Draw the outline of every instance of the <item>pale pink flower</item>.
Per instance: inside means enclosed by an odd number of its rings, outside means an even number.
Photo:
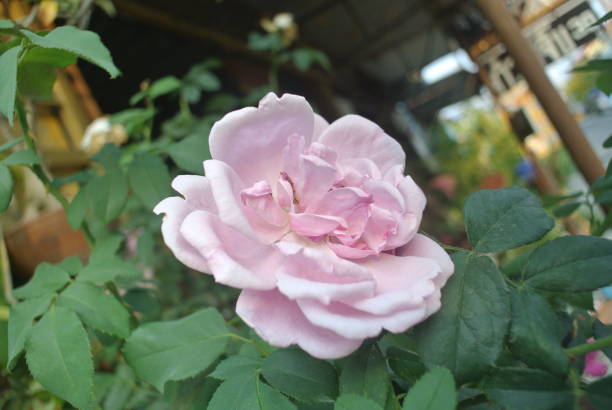
[[[356,350],[364,339],[376,336],[384,329],[396,333],[402,332],[425,319],[440,308],[440,290],[454,270],[451,260],[436,242],[417,232],[426,202],[423,193],[411,178],[403,175],[405,155],[400,145],[375,124],[360,116],[348,115],[330,124],[314,112],[303,97],[286,94],[279,98],[270,92],[258,105],[231,112],[213,126],[209,140],[212,159],[204,162],[205,176],[186,175],[177,177],[171,186],[183,196],[167,198],[157,205],[154,212],[166,214],[161,228],[166,243],[180,261],[196,270],[212,274],[217,282],[242,289],[236,308],[238,315],[270,344],[283,347],[296,344],[317,358],[340,358]]]

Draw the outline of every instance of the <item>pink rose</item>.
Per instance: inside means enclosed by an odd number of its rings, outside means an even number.
[[[176,178],[171,186],[184,197],[165,198],[153,211],[166,214],[161,227],[165,242],[181,262],[198,271],[211,273],[217,282],[242,289],[236,308],[238,315],[271,345],[285,347],[295,343],[315,357],[328,359],[346,356],[358,348],[364,339],[376,336],[384,329],[395,333],[402,332],[425,319],[440,308],[440,290],[454,270],[453,264],[444,250],[431,239],[417,233],[426,199],[411,177],[403,175],[405,155],[400,145],[375,124],[359,116],[349,115],[329,124],[313,110],[303,97],[286,94],[279,98],[271,93],[262,99],[258,108],[250,107],[229,113],[212,127],[209,142],[212,159],[204,162],[205,176],[184,175]]]

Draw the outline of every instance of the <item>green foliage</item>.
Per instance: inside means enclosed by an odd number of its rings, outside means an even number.
[[[64,287],[70,280],[69,274],[64,270],[57,266],[46,263],[41,263],[36,269],[33,278],[25,285],[12,291],[14,296],[21,299],[39,297],[56,291]]]
[[[133,332],[126,342],[123,352],[128,363],[139,377],[155,386],[159,391],[163,392],[165,383],[172,380],[182,380],[194,376],[207,368],[224,352],[228,337],[228,330],[221,315],[215,309],[205,309],[182,319],[174,321],[150,323],[141,326]]]
[[[12,197],[13,187],[13,178],[10,169],[4,164],[0,163],[0,212],[4,212],[8,208],[10,201]]]
[[[446,368],[434,368],[417,381],[408,393],[404,400],[403,407],[404,410],[427,410],[431,409],[442,410],[454,410],[456,406],[456,394],[454,382],[452,375]]]
[[[76,312],[84,323],[89,326],[96,329],[121,338],[126,338],[129,334],[129,314],[120,302],[114,297],[104,292],[102,288],[87,282],[74,282],[60,294],[57,300],[57,305],[66,307]]]
[[[248,374],[243,374],[240,376],[224,381],[215,392],[208,406],[208,410],[224,410],[229,408],[239,410],[265,410],[269,409],[288,410],[295,410],[296,408],[287,398],[280,393],[261,381],[258,375]]]
[[[351,410],[355,409],[374,410],[382,410],[383,408],[376,403],[369,399],[353,394],[347,394],[339,397],[334,406],[334,410]]]
[[[515,187],[496,190],[482,190],[475,193],[467,199],[464,207],[466,228],[469,240],[477,251],[484,252],[497,252],[515,248],[535,241],[541,238],[553,228],[554,222],[542,208],[539,200],[527,190]]]
[[[19,55],[22,50],[21,46],[17,46],[12,48],[0,55],[0,113],[4,115],[9,121],[11,126],[13,122],[13,115],[15,100],[17,89],[17,64]]]
[[[543,369],[558,375],[565,375],[570,361],[561,347],[561,336],[559,332],[558,320],[553,310],[542,296],[528,291],[516,291],[511,292],[512,317],[510,331],[510,347],[517,358],[534,367]]]
[[[612,283],[612,272],[609,268],[612,264],[612,241],[602,238],[587,236],[567,236],[550,241],[533,252],[523,270],[526,286],[534,289],[558,292],[570,292],[591,291]]]
[[[32,374],[48,391],[61,397],[70,402],[75,408],[89,408],[92,397],[93,377],[94,371],[87,334],[76,314],[67,308],[53,306],[29,332],[26,350],[28,366]]]
[[[336,371],[332,365],[327,362],[315,359],[300,350],[295,349],[276,350],[263,361],[261,373],[271,385],[289,396],[306,401],[313,401],[334,399],[338,393],[338,380]]]
[[[384,406],[387,398],[387,392],[390,381],[386,364],[384,358],[376,344],[372,344],[363,347],[349,358],[344,364],[339,381],[340,382],[339,389],[341,395],[355,394],[371,400],[381,406]]]
[[[136,156],[130,165],[128,172],[130,186],[132,190],[148,209],[152,209],[164,198],[171,195],[170,184],[171,180],[167,167],[160,157],[152,154],[143,153]]]
[[[427,321],[417,327],[416,334],[418,351],[427,367],[443,366],[451,370],[459,383],[480,378],[495,365],[504,344],[510,318],[510,304],[509,295],[501,273],[490,258],[463,252],[452,254],[456,270],[442,291],[442,308]]]

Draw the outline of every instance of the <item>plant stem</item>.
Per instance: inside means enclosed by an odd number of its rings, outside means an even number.
[[[260,347],[253,341],[249,339],[243,337],[234,333],[229,333],[224,336],[226,336],[242,342],[245,343],[250,344],[258,351],[260,355],[264,357],[267,356],[267,352]]]
[[[565,353],[568,355],[575,355],[573,356],[581,355],[600,350],[605,348],[612,347],[612,335],[604,338],[598,339],[591,343],[587,343],[565,349]]]
[[[31,164],[30,168],[43,184],[46,188],[48,192],[56,198],[62,206],[65,212],[67,212],[69,207],[69,203],[67,200],[59,190],[59,189],[52,185],[52,182],[46,174],[43,168],[40,164]],[[25,110],[20,100],[17,100],[15,105],[26,146],[37,154],[36,144],[30,133]],[[81,229],[91,246],[94,242],[94,238],[89,229],[87,222],[83,221]]]
[[[465,248],[457,247],[440,243],[440,245],[443,249],[447,250],[456,251],[460,251],[470,252],[470,250]]]

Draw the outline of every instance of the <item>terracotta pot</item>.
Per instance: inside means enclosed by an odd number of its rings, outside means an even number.
[[[71,255],[77,255],[85,261],[89,253],[88,243],[84,235],[79,231],[74,230],[69,226],[64,210],[57,210],[45,214],[35,220],[19,226],[5,233],[5,240],[11,264],[11,269],[17,282],[23,281],[32,276],[37,265],[43,262],[56,263]]]

